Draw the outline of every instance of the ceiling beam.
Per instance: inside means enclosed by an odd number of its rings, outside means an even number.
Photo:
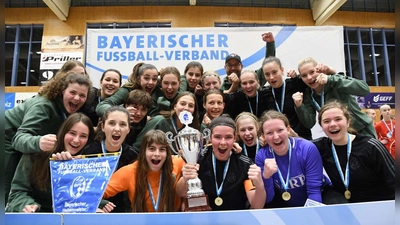
[[[313,18],[316,26],[322,25],[329,18],[348,0],[310,0]]]
[[[60,20],[65,21],[66,21],[68,17],[71,0],[43,0],[43,1],[57,16]]]

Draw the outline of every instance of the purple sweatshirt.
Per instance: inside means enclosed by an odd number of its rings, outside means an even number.
[[[290,174],[288,187],[288,191],[291,195],[290,200],[286,202],[288,206],[304,206],[307,198],[309,198],[318,202],[322,202],[321,194],[321,190],[325,182],[329,182],[323,174],[323,169],[322,160],[317,148],[313,143],[305,139],[299,138],[289,138],[292,148],[290,167]],[[267,194],[267,203],[271,201],[275,194],[281,195],[285,191],[278,174],[278,172],[276,172],[268,179],[263,178],[264,184]],[[264,173],[264,162],[266,158],[274,158],[270,147],[267,145],[260,149],[256,156],[256,164],[261,168],[261,172]],[[289,155],[279,156],[275,154],[275,158],[279,169],[280,170],[284,181],[286,181],[288,171]],[[278,189],[280,193],[273,193]],[[275,186],[275,191],[273,187],[273,186]]]

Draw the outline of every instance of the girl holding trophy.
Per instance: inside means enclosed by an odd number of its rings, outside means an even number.
[[[211,145],[200,157],[197,165],[186,163],[182,169],[183,176],[179,179],[177,186],[177,193],[182,197],[187,196],[187,180],[199,178],[203,184],[204,193],[208,195],[209,205],[213,211],[245,209],[249,207],[254,208],[263,208],[266,197],[264,186],[261,175],[261,169],[253,163],[247,156],[240,154],[232,154],[233,146],[236,140],[236,131],[235,122],[229,117],[223,115],[214,119],[210,124],[211,135],[210,137]]]

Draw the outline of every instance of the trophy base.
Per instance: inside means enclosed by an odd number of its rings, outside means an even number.
[[[203,195],[201,196],[191,197],[185,198],[185,207],[184,211],[187,212],[206,211],[210,211],[212,210],[209,204],[208,196],[207,195]]]

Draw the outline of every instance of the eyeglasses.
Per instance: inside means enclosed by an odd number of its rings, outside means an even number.
[[[237,68],[241,66],[241,64],[239,63],[235,64],[225,64],[225,66],[229,68],[236,67]]]

